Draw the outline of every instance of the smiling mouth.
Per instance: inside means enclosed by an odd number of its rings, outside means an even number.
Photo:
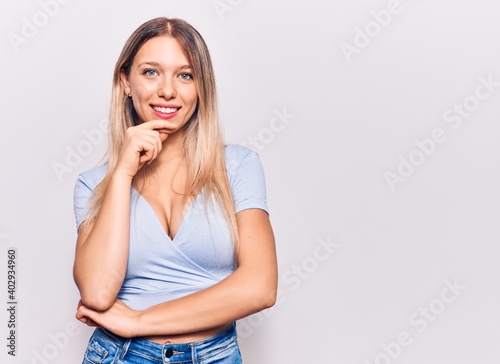
[[[181,108],[164,107],[156,106],[152,106],[153,110],[162,114],[167,115],[172,114],[178,111]]]

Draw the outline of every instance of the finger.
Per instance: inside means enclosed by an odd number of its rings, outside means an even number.
[[[85,306],[81,305],[76,314],[76,318],[81,322],[87,325],[87,326],[96,327],[100,327],[100,325],[91,318],[87,316],[88,312],[92,312],[92,314],[98,314],[88,309]]]
[[[157,153],[156,152],[157,146],[156,148],[157,141],[156,139],[150,140],[152,139],[146,138],[143,140],[139,141],[137,145],[136,146],[136,153],[138,153],[140,158],[140,163],[143,163],[151,160],[155,158]]]
[[[154,149],[147,151],[139,157],[139,163],[141,166],[145,163],[151,164],[153,162],[154,158]]]
[[[89,319],[87,322],[87,326],[94,327],[102,327],[94,321]]]
[[[78,311],[76,315],[75,313],[75,318],[84,324],[87,324],[88,319],[87,318],[87,317],[79,315]]]
[[[140,146],[145,150],[151,149],[147,145],[148,143],[160,148],[162,147],[162,140],[161,136],[165,136],[169,134],[161,134],[158,130],[140,129],[134,128],[136,129],[129,128],[127,131],[129,142],[137,147]],[[163,138],[166,139],[166,137]]]
[[[156,159],[160,152],[162,148],[162,141],[157,131],[151,131],[155,134],[152,136],[144,136],[144,139],[141,144],[141,162],[148,162],[149,165]]]
[[[95,320],[97,317],[98,313],[82,305],[78,310],[76,316],[78,318],[85,318],[87,322],[90,320],[95,321]]]
[[[152,145],[152,151],[153,153],[151,159],[148,163],[149,164],[151,164],[157,157],[158,156],[161,149],[161,140],[157,131],[154,143]]]
[[[175,130],[177,125],[170,121],[162,120],[152,120],[141,124],[135,127],[136,128],[140,128],[159,131],[161,130],[164,132],[169,133]]]
[[[163,134],[159,132],[158,131],[157,142],[157,153],[158,155],[161,151],[163,147],[163,142],[166,138],[167,135],[168,137],[168,134]]]
[[[141,145],[142,151],[146,152],[153,149],[153,154],[151,154],[151,159],[149,160],[150,164],[154,159],[156,159],[158,155],[162,149],[163,145],[162,144],[168,135],[169,134],[161,133],[156,130],[141,130],[139,134],[134,137],[138,138],[135,140]]]

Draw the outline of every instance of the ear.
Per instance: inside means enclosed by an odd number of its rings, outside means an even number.
[[[122,70],[120,73],[120,77],[122,85],[127,96],[130,95],[131,91],[130,85],[127,77],[124,71]]]

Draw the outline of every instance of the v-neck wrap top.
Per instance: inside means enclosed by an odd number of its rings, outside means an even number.
[[[214,197],[206,205],[202,190],[189,204],[177,233],[173,239],[169,237],[148,202],[132,187],[131,191],[129,252],[126,276],[117,297],[134,310],[142,310],[157,304],[185,296],[216,284],[231,274],[236,268],[234,245],[229,228],[219,205]],[[246,209],[255,208],[262,209],[268,213],[264,172],[257,153],[250,149],[239,145],[226,145],[225,150],[225,161],[236,213]],[[93,191],[106,175],[108,165],[102,165],[80,174],[75,185],[74,196],[74,209],[77,228],[89,215],[89,206]]]

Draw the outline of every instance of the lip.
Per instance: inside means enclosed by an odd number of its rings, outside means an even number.
[[[151,109],[154,114],[160,119],[167,120],[171,119],[177,115],[178,115],[179,111],[180,111],[181,107],[177,105],[167,104],[151,104]],[[155,110],[154,107],[173,108],[177,109],[178,110],[174,112],[169,114],[164,114]]]

